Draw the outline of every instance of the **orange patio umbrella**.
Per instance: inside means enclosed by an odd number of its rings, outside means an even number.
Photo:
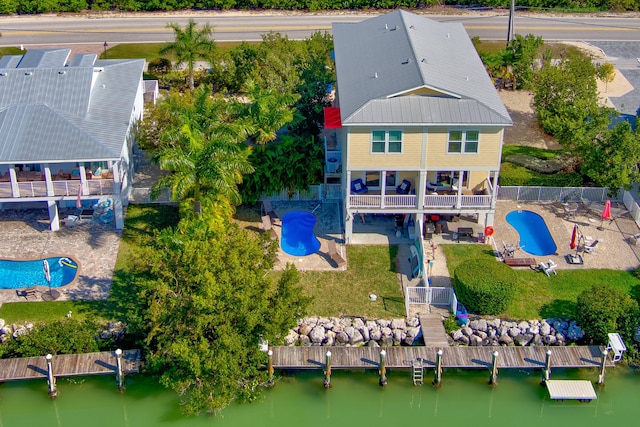
[[[577,245],[577,242],[578,228],[577,224],[574,224],[574,226],[571,239],[570,246],[571,249],[575,249]]]

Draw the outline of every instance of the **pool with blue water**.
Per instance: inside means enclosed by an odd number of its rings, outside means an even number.
[[[286,214],[282,217],[282,231],[281,244],[282,250],[288,254],[296,256],[304,256],[312,254],[316,252],[320,249],[320,242],[315,235],[314,229],[317,219],[314,214],[306,211],[293,211]]]
[[[32,286],[50,286],[52,288],[57,288],[71,284],[77,279],[79,271],[79,266],[77,261],[69,257],[51,257],[45,258],[48,262],[51,282],[49,284],[46,279],[43,264],[44,259],[30,260],[14,260],[0,259],[0,289],[19,289]]]
[[[509,212],[506,216],[506,221],[519,233],[519,245],[522,250],[536,256],[546,256],[556,253],[557,246],[543,218],[538,214],[534,212],[526,210],[518,210]]]

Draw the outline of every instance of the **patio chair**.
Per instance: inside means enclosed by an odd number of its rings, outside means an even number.
[[[269,215],[265,215],[261,217],[262,221],[262,225],[261,226],[264,233],[269,232],[270,234],[270,238],[274,240],[277,236],[277,235],[274,229],[273,231],[273,226],[271,218]]]
[[[21,289],[16,289],[16,294],[21,297],[23,297],[27,300],[33,300],[38,298],[38,296],[39,292],[35,286],[32,286]]]
[[[590,254],[594,252],[597,244],[599,243],[599,240],[596,239],[590,243],[585,243],[585,245],[583,247],[583,251],[586,253]]]
[[[409,194],[411,187],[411,182],[407,180],[403,180],[401,184],[402,185],[397,186],[396,189],[397,193],[400,194]]]
[[[357,179],[351,182],[351,192],[355,194],[363,194],[368,192],[368,188],[360,178]]]
[[[274,221],[280,218],[279,217],[274,210],[269,199],[264,199],[263,202],[263,207],[265,215],[269,216],[272,222],[276,222]]]
[[[329,255],[332,261],[335,262],[338,267],[342,267],[342,266],[346,265],[346,260],[338,253],[335,240],[328,240],[328,249]]]
[[[539,266],[541,271],[543,271],[549,278],[551,274],[553,274],[557,275],[556,269],[558,265],[550,259],[548,263],[540,262]]]
[[[632,236],[629,236],[628,238],[628,242],[632,245],[636,246],[640,246],[640,234],[636,234]]]

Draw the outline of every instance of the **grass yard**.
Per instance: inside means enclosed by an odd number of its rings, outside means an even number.
[[[562,172],[550,174],[540,173],[512,163],[504,161],[508,156],[515,155],[526,155],[537,158],[547,160],[556,158],[563,152],[559,150],[548,150],[529,146],[509,145],[504,145],[502,152],[502,160],[499,179],[501,185],[511,186],[516,185],[547,186],[555,186],[568,187],[579,186],[583,184],[583,177],[579,174],[575,172]]]
[[[395,260],[398,250],[397,246],[347,246],[347,255],[350,263],[346,272],[318,272],[308,271],[302,274],[301,284],[306,295],[312,297],[312,301],[308,311],[308,315],[329,316],[361,316],[368,319],[398,317],[403,317],[405,313],[403,297],[395,268]],[[369,297],[372,293],[378,296],[374,303]]]
[[[636,300],[640,300],[640,281],[632,272],[615,270],[558,270],[558,276],[548,277],[540,272],[532,270],[514,270],[517,278],[515,299],[507,311],[498,317],[513,319],[527,319],[557,317],[573,318],[576,305],[576,299],[579,294],[593,285],[603,283],[617,288],[632,296]],[[489,248],[478,245],[443,245],[443,249],[447,258],[448,267],[452,278],[457,265],[465,260],[480,257],[494,257],[492,252]]]

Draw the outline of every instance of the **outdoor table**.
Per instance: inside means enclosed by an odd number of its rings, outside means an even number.
[[[473,235],[473,228],[469,227],[459,227],[457,233],[457,240],[458,244],[461,236],[465,236],[471,238]]]

